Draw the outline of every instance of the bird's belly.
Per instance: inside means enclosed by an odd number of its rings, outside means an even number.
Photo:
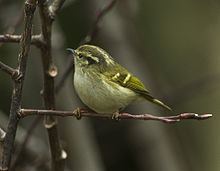
[[[85,74],[84,75],[76,74],[75,73],[74,80],[74,84],[76,91],[80,98],[83,102],[85,104],[90,108],[98,113],[112,113],[116,112],[120,109],[125,107],[130,103],[135,100],[136,100],[137,96],[134,92],[128,89],[111,82],[111,84],[110,85],[108,81],[104,81],[103,79],[95,77],[93,79],[89,76]]]

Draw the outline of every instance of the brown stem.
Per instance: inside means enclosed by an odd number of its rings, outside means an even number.
[[[32,21],[33,17],[36,7],[36,1],[34,0],[28,0],[25,2],[24,15],[25,13],[24,22],[24,31],[22,35],[21,42],[21,48],[20,53],[18,57],[18,65],[17,69],[19,74],[19,79],[15,79],[14,81],[14,85],[13,89],[11,106],[9,118],[9,122],[7,128],[6,134],[3,146],[2,164],[0,170],[5,171],[9,170],[10,163],[13,152],[14,143],[17,127],[17,126],[19,119],[18,114],[20,110],[21,102],[22,91],[25,73],[26,71],[26,65],[29,51],[31,42],[32,26]]]
[[[5,35],[0,35],[0,42],[3,43],[19,43],[21,40],[22,36],[20,35],[4,34]],[[41,39],[41,35],[32,35],[31,40],[31,44],[36,45],[38,47],[42,46],[43,43]]]
[[[53,21],[50,17],[50,13],[47,2],[45,0],[41,0],[39,4],[39,10],[41,19],[42,27],[41,26],[42,32],[42,37],[45,43],[45,46],[41,48],[41,52],[43,67],[44,77],[43,96],[45,109],[51,110],[55,109],[55,103],[54,82],[54,78],[57,74],[57,69],[53,63],[53,59],[51,53],[51,37],[52,21]],[[45,116],[45,128],[47,128],[50,146],[50,150],[52,159],[52,170],[57,171],[63,171],[64,169],[65,164],[65,160],[67,156],[61,145],[57,127],[57,119],[53,116]]]
[[[18,71],[5,64],[0,61],[0,70],[1,70],[13,77],[13,76],[17,75],[18,72],[16,72]]]
[[[121,120],[126,120],[130,119],[135,120],[153,120],[160,121],[166,123],[173,123],[188,119],[201,120],[207,119],[213,116],[211,115],[213,114],[201,114],[201,115],[194,113],[183,113],[178,115],[172,116],[156,116],[149,114],[137,114],[121,113],[118,115],[118,119]],[[90,117],[111,119],[113,114],[101,114],[97,113],[82,109],[77,109],[73,111],[68,111],[48,110],[28,109],[21,109],[20,111],[20,115],[22,118],[25,117],[32,115],[38,115],[38,116],[42,115],[59,116],[63,117],[72,116],[79,117],[79,113],[81,117]]]

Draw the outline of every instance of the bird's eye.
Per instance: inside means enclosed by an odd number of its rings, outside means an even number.
[[[82,56],[84,55],[80,54],[78,56],[80,59],[84,57]]]

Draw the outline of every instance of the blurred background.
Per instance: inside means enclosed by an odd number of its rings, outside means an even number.
[[[74,117],[59,118],[59,131],[61,135],[62,143],[68,154],[66,170],[83,171],[204,171],[220,171],[220,135],[218,131],[220,127],[219,105],[220,93],[220,57],[220,2],[216,0],[174,0],[119,0],[99,24],[99,31],[92,44],[100,46],[110,53],[119,62],[140,78],[152,93],[156,97],[173,107],[174,113],[169,113],[154,105],[146,102],[131,105],[125,111],[131,113],[148,113],[160,116],[173,115],[185,112],[206,113],[213,113],[215,117],[204,121],[187,120],[174,124],[166,124],[153,121],[123,121],[117,122],[109,120],[83,118],[77,121]],[[56,82],[60,79],[70,60],[65,50],[68,47],[77,48],[80,41],[84,39],[96,19],[97,11],[110,2],[110,0],[67,0],[55,21],[52,34],[53,56],[59,72]],[[16,138],[16,148],[12,163],[13,169],[17,171],[34,170],[48,170],[50,158],[47,134],[44,128],[42,119],[32,116],[21,120]],[[23,108],[43,109],[42,99],[40,93],[42,86],[42,68],[39,50],[32,45],[30,53],[23,94]],[[0,34],[10,33],[19,34],[23,31],[23,1],[9,1],[0,0]],[[71,73],[56,96],[56,104],[58,110],[71,110],[83,105],[78,98],[73,89]],[[5,129],[10,108],[12,88],[12,81],[5,73],[0,72],[0,127]],[[17,58],[20,44],[6,43],[0,45],[0,60],[13,67],[17,66]],[[37,10],[34,19],[34,34],[40,33],[40,22]],[[24,146],[23,143],[28,132],[29,137]]]

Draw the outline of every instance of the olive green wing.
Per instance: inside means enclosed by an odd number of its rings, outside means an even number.
[[[111,68],[109,69],[110,71],[107,70],[107,71],[103,73],[109,80],[120,85],[121,86],[128,88],[139,94],[149,94],[149,92],[145,87],[143,83],[136,77],[129,73],[126,69],[121,66],[117,66],[120,64],[115,64],[114,68]]]
[[[121,86],[129,89],[134,91],[134,92],[138,94],[142,97],[143,97],[149,101],[161,106],[169,110],[171,110],[171,108],[170,107],[166,105],[162,102],[150,95],[148,90],[147,90],[142,82],[136,77],[132,75],[124,68],[121,68],[120,66],[120,70],[118,69],[114,69],[114,72],[110,74],[106,72],[106,73],[103,74],[106,75],[109,80],[120,85]]]
[[[115,73],[117,74],[111,77],[111,81],[115,82],[122,86],[130,89],[139,94],[149,94],[149,92],[145,87],[143,83],[136,77],[128,73]]]

